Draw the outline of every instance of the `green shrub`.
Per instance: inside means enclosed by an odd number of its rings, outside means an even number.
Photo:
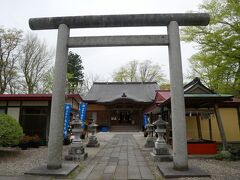
[[[222,160],[230,160],[232,156],[230,152],[228,151],[221,151],[221,152],[215,155],[215,159]]]
[[[4,114],[0,114],[0,146],[11,146],[18,145],[19,143],[20,137],[24,136],[23,135],[23,131],[22,128],[18,122],[15,119],[8,115]]]

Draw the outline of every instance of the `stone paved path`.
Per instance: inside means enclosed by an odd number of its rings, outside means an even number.
[[[98,180],[103,179],[101,180],[114,179],[118,180],[131,179],[155,179],[151,172],[146,163],[134,138],[131,134],[116,134],[98,153],[93,159],[79,174],[76,179],[81,180]]]

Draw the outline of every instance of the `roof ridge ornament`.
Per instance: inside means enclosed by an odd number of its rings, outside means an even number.
[[[122,98],[126,98],[127,96],[124,91],[123,94],[121,96]]]

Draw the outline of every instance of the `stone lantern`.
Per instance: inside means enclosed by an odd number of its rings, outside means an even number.
[[[72,131],[73,135],[73,140],[71,144],[70,148],[68,152],[68,155],[65,156],[65,160],[85,160],[87,158],[88,154],[86,153],[85,152],[82,141],[80,138],[80,135],[82,131],[81,125],[83,124],[79,121],[81,120],[74,119],[71,124],[73,127]]]
[[[160,115],[158,119],[158,120],[153,123],[153,125],[157,126],[157,129],[154,131],[157,133],[158,137],[156,141],[155,140],[155,145],[153,149],[153,153],[152,151],[151,154],[154,158],[154,160],[163,161],[170,161],[172,160],[172,156],[170,155],[168,147],[163,137],[164,133],[166,133],[166,128],[167,122],[163,121]]]
[[[89,140],[86,146],[89,147],[99,147],[100,145],[100,143],[98,141],[96,135],[95,137],[96,132],[96,128],[98,127],[97,123],[96,125],[94,121],[89,125],[89,132],[90,132],[92,133],[90,137],[89,136]]]
[[[146,141],[144,147],[149,148],[155,147],[154,146],[154,144],[155,138],[153,137],[154,125],[152,124],[148,121],[146,133],[147,131],[148,135],[146,139]]]

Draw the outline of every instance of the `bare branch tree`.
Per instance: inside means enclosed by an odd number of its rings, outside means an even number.
[[[54,67],[51,67],[44,75],[41,81],[41,89],[39,89],[39,92],[45,94],[52,93],[53,87],[54,71]]]
[[[85,74],[84,76],[84,80],[82,86],[80,88],[80,94],[83,96],[85,96],[88,92],[92,86],[93,83],[96,82],[105,82],[109,80],[103,78],[97,74]]]
[[[11,82],[8,83],[8,88],[7,86],[6,92],[9,94],[18,94],[25,93],[25,91],[23,89],[24,82],[23,81],[21,78],[19,78],[18,74],[16,79],[15,77]]]
[[[126,65],[128,66],[128,70],[129,78],[130,82],[136,82],[138,80],[137,69],[138,71],[138,66],[139,64],[137,60],[134,60],[128,63],[130,64]]]
[[[138,76],[138,68],[139,62],[136,60],[132,60],[134,61],[131,61],[127,64],[121,67],[115,72],[114,72],[113,76],[113,80],[119,82],[134,82],[138,81],[139,77]]]
[[[153,64],[153,62],[149,60],[145,60],[144,62],[140,63],[139,69],[140,77],[141,81],[144,82],[152,82],[154,81],[159,82],[163,82],[164,80],[164,75],[162,71],[160,66],[157,64]]]
[[[18,48],[21,42],[22,36],[22,31],[21,31],[14,29],[8,29],[0,28],[0,94],[2,94],[6,91],[7,87],[11,82],[17,75],[17,71],[16,62],[19,57],[20,53]]]
[[[127,82],[128,80],[128,72],[127,68],[123,67],[120,67],[117,71],[113,73],[113,80],[119,82]]]
[[[138,61],[134,60],[123,66],[119,68],[120,69],[113,73],[113,80],[119,82],[134,82],[138,81],[143,82],[153,82],[155,81],[159,83],[159,84],[165,82],[164,74],[163,73],[161,68],[158,64],[154,64],[152,61],[148,60],[146,60],[140,63]]]
[[[27,88],[29,94],[34,93],[38,91],[39,84],[41,81],[46,71],[48,71],[49,67],[48,67],[53,56],[53,52],[48,50],[46,44],[43,42],[39,40],[37,36],[32,34],[28,34],[25,38],[22,47],[22,57],[20,60],[20,68],[23,74]]]

